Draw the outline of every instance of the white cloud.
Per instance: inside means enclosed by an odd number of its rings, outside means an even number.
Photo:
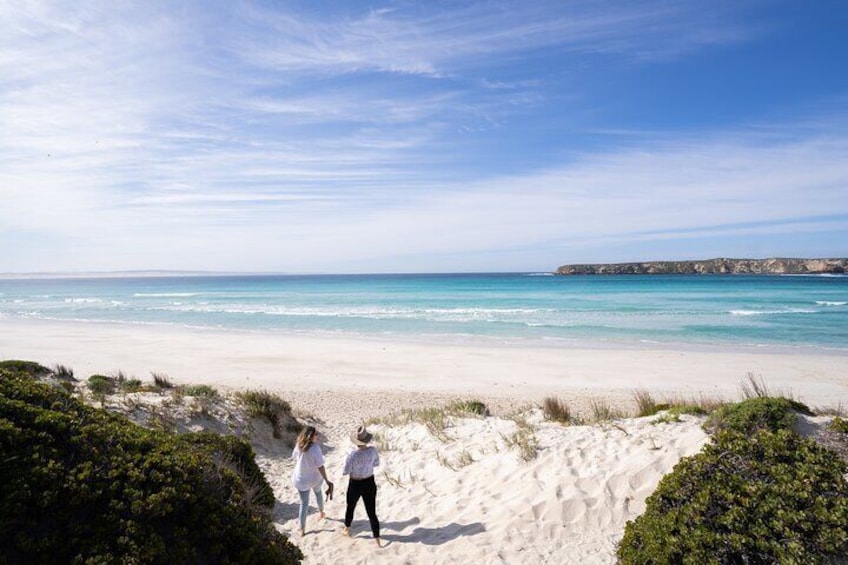
[[[645,145],[643,132],[618,138],[616,148],[513,166],[508,176],[494,157],[476,154],[488,134],[509,137],[508,119],[549,99],[591,98],[577,83],[569,92],[549,92],[544,71],[501,76],[492,69],[544,52],[560,65],[580,65],[587,54],[611,54],[631,64],[678,57],[706,45],[741,42],[759,30],[741,25],[713,3],[661,2],[465,3],[460,9],[412,2],[361,13],[355,4],[340,12],[292,11],[290,4],[213,4],[28,2],[0,4],[0,253],[6,270],[172,268],[176,269],[333,270],[339,265],[385,270],[426,256],[443,271],[491,263],[494,253],[514,261],[529,249],[545,249],[535,260],[559,263],[558,252],[577,241],[621,241],[787,229],[812,216],[846,215],[846,138],[826,108],[807,123],[781,123],[771,132],[728,132],[697,142],[689,135],[652,135],[660,141]]]
[[[550,269],[561,261],[557,254],[577,242],[608,242],[653,241],[674,238],[782,233],[791,230],[845,229],[848,217],[848,166],[842,156],[848,153],[848,138],[839,137],[769,140],[753,134],[728,134],[704,143],[673,139],[651,147],[593,156],[560,167],[530,175],[493,178],[459,186],[399,187],[378,206],[359,206],[358,201],[368,196],[360,191],[346,198],[336,193],[326,199],[250,192],[237,194],[213,193],[190,200],[180,195],[134,203],[141,207],[115,212],[114,222],[99,226],[114,234],[114,241],[101,244],[107,256],[119,256],[121,246],[139,247],[134,238],[148,243],[125,268],[162,263],[162,248],[173,253],[171,268],[236,268],[248,270],[333,270],[337,265],[378,264],[387,258],[419,256],[470,258],[497,250],[504,254],[533,249],[547,249]],[[805,219],[820,216],[832,217],[811,224]]]
[[[374,70],[384,72],[445,76],[469,66],[479,66],[482,60],[494,63],[505,54],[545,48],[582,53],[616,53],[644,59],[675,57],[704,45],[734,43],[748,39],[756,30],[735,25],[723,6],[696,2],[556,2],[534,3],[510,1],[501,3],[471,2],[448,10],[439,5],[415,4],[400,5],[395,9],[350,13],[329,20],[324,13],[316,17],[261,9],[251,12],[256,24],[269,26],[270,31],[256,35],[254,41],[242,41],[238,47],[250,61],[262,67],[304,71],[349,71]]]

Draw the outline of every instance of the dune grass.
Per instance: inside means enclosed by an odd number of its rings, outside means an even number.
[[[292,432],[297,431],[296,421],[293,417],[290,404],[278,395],[264,390],[246,390],[235,393],[235,397],[241,402],[249,416],[266,419],[272,426],[273,436],[278,439],[282,437],[283,429]],[[284,426],[284,420],[289,423]]]
[[[159,390],[165,390],[174,388],[174,385],[166,374],[153,372],[151,375],[153,379],[154,387]]]
[[[548,396],[544,398],[541,406],[543,415],[546,420],[558,422],[564,424],[573,424],[576,418],[567,404],[555,396]]]
[[[538,441],[535,435],[535,428],[528,420],[525,412],[517,412],[507,417],[516,424],[516,430],[511,434],[507,435],[501,434],[502,439],[509,449],[517,449],[520,457],[523,461],[531,461],[537,457]]]
[[[446,407],[447,412],[452,415],[473,415],[485,417],[491,415],[487,405],[481,401],[473,399],[468,400],[461,400],[453,402]]]
[[[219,396],[218,390],[209,385],[203,384],[199,384],[195,385],[188,385],[180,389],[185,396],[198,397],[215,398]]]
[[[660,401],[656,400],[651,393],[643,389],[638,389],[633,393],[637,408],[637,417],[643,417],[652,416],[664,411],[668,412],[663,421],[679,421],[679,416],[683,414],[700,415],[707,415],[729,403],[725,400],[716,396],[701,395],[697,397],[669,396]]]
[[[459,400],[442,407],[434,407],[402,410],[389,416],[369,419],[365,424],[385,425],[391,427],[396,427],[411,424],[419,424],[424,425],[430,434],[441,441],[449,441],[451,438],[447,432],[448,428],[452,426],[454,418],[473,417],[487,417],[490,413],[486,404],[478,400]]]
[[[77,380],[74,376],[74,370],[62,364],[56,364],[52,369],[53,376],[62,380],[73,381]]]
[[[608,401],[600,399],[592,399],[590,403],[590,407],[592,414],[592,420],[597,423],[607,422],[626,417],[626,414],[621,410],[610,405]]]

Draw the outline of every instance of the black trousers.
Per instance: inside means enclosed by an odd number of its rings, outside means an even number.
[[[349,482],[346,498],[345,526],[349,528],[353,520],[354,510],[361,496],[370,522],[373,537],[380,538],[380,525],[376,513],[376,496],[377,488],[375,480],[373,476],[359,480],[351,478]]]

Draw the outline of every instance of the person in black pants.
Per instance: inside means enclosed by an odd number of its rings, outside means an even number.
[[[376,498],[377,488],[374,476],[374,468],[380,465],[379,455],[375,447],[368,445],[373,436],[364,426],[359,426],[351,435],[351,440],[356,446],[348,455],[346,459],[343,474],[350,476],[346,499],[347,504],[346,509],[343,534],[349,535],[355,508],[360,498],[362,498],[370,523],[373,536],[377,545],[381,547],[380,536],[380,525],[376,513]]]

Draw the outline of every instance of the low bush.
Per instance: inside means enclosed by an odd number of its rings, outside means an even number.
[[[273,527],[269,513],[274,501],[270,487],[256,464],[251,447],[236,438],[205,434],[178,436],[135,426],[122,416],[86,406],[60,389],[34,381],[25,371],[0,370],[0,563],[299,563],[303,554]]]
[[[9,371],[13,373],[18,373],[34,377],[46,376],[52,373],[51,369],[48,368],[35,362],[18,360],[5,360],[0,362],[0,370]]]
[[[98,395],[114,394],[116,387],[116,383],[114,379],[103,375],[96,374],[90,376],[87,382],[88,389],[93,393]]]
[[[848,434],[848,421],[845,420],[839,417],[834,417],[828,425],[828,429],[833,432],[839,433]]]
[[[143,390],[143,384],[141,380],[136,378],[125,378],[117,381],[117,385],[121,392],[126,393],[130,393],[139,392]]]
[[[645,514],[627,524],[618,552],[621,564],[692,563],[749,563],[754,564],[791,563],[821,563],[829,557],[848,553],[848,485],[845,478],[848,466],[829,450],[788,430],[771,431],[761,430],[749,436],[723,431],[700,454],[684,459],[665,477],[647,501]]]
[[[738,403],[725,406],[713,412],[704,424],[705,429],[713,434],[722,431],[734,431],[744,435],[750,435],[760,430],[778,431],[783,429],[790,430],[797,420],[797,413],[811,415],[809,408],[800,402],[780,397],[754,397]]]
[[[242,480],[241,499],[255,505],[269,509],[273,508],[275,501],[273,490],[255,461],[255,454],[250,444],[233,436],[224,436],[208,432],[180,435],[179,440],[191,446],[201,449],[214,460],[216,464],[236,472]]]

